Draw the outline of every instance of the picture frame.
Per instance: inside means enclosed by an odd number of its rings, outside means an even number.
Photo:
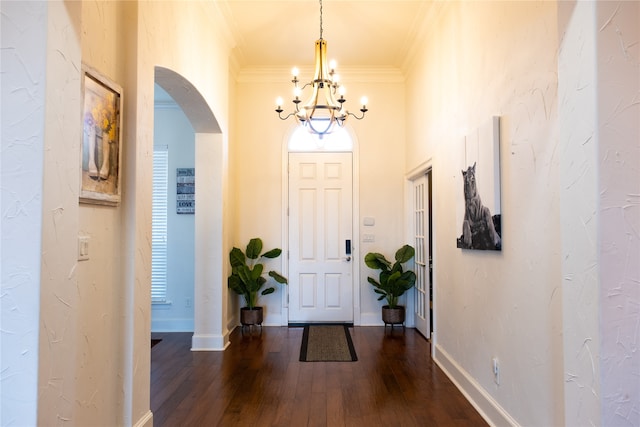
[[[80,190],[79,199],[80,203],[95,204],[111,206],[118,206],[121,199],[121,158],[122,146],[121,141],[123,92],[122,87],[86,64],[82,65],[82,137],[80,153]]]
[[[464,137],[462,146],[460,170],[458,174],[460,193],[456,207],[460,234],[456,239],[456,247],[462,249],[502,251],[501,178],[500,175],[500,116],[494,116],[485,122],[477,129]]]

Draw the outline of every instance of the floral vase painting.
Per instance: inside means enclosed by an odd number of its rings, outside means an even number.
[[[121,88],[102,77],[96,77],[97,73],[87,73],[84,78],[83,129],[81,168],[82,172],[80,200],[87,203],[118,204],[120,196],[119,180],[120,156],[120,122]]]

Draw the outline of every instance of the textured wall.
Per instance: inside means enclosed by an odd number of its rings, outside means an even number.
[[[430,159],[433,166],[434,265],[436,358],[496,424],[517,423],[524,425],[562,425],[562,364],[559,188],[557,117],[557,40],[556,5],[551,2],[497,2],[450,2],[439,11],[439,22],[428,29],[407,80],[407,171]],[[461,164],[464,138],[483,128],[496,115],[501,117],[500,146],[502,223],[502,252],[460,250],[456,246],[456,238],[462,233],[455,211],[462,198]],[[500,381],[496,384],[492,370],[492,358],[499,360]]]
[[[0,424],[6,426],[24,424],[36,426],[39,319],[41,239],[43,176],[42,166],[44,154],[46,71],[47,4],[43,2],[0,2],[2,96],[1,177],[2,184],[1,203],[1,305],[1,366],[0,393],[1,397]]]
[[[3,125],[2,185],[2,276],[2,425],[150,425],[153,419],[149,408],[150,376],[150,280],[151,182],[153,135],[153,87],[155,66],[161,64],[189,76],[216,115],[220,127],[227,129],[228,40],[222,35],[215,6],[209,2],[158,2],[58,1],[54,2],[2,2]],[[122,203],[116,207],[79,204],[81,121],[81,70],[84,62],[123,87]],[[77,235],[89,236],[89,261],[77,262]],[[219,177],[225,169],[226,138],[219,137],[218,164]],[[220,318],[227,315],[224,306],[217,297]],[[222,272],[218,271],[218,289],[222,289]],[[6,398],[7,390],[20,404]],[[216,202],[222,204],[219,190]],[[226,238],[218,233],[220,243]],[[177,29],[169,35],[167,28]]]
[[[592,24],[595,20],[595,7],[589,2],[561,4],[559,30],[563,35],[559,57],[559,97],[561,101],[559,108],[561,151],[561,200],[563,274],[563,313],[565,422],[569,425],[601,425],[599,402],[600,390],[599,365],[600,335],[598,329],[598,313],[600,265],[598,261],[598,246],[597,189],[598,171],[597,96],[596,35]]]
[[[638,2],[460,2],[440,9],[441,22],[426,32],[426,41],[408,77],[407,169],[431,158],[434,166],[435,230],[436,357],[493,422],[529,425],[637,425],[640,406],[638,308],[639,246],[638,239],[639,149]],[[503,248],[501,255],[455,250],[453,240],[460,231],[451,216],[460,190],[457,166],[462,138],[479,127],[491,115],[501,115],[501,141]],[[500,385],[492,381],[491,357],[500,359]]]
[[[600,361],[602,425],[640,425],[640,314],[640,16],[640,3],[636,1],[621,2],[597,2],[596,14],[598,83],[598,143],[597,161],[599,166],[598,201],[599,230],[598,241],[600,265]]]

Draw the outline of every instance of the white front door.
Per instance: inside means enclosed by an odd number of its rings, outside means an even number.
[[[429,175],[426,174],[413,181],[413,222],[415,254],[415,269],[416,277],[415,290],[414,319],[416,327],[426,338],[430,338],[430,256],[429,243],[430,239],[429,232]]]
[[[289,323],[324,322],[353,322],[354,317],[353,300],[353,277],[351,256],[352,222],[352,152],[332,153],[317,153],[289,153]]]

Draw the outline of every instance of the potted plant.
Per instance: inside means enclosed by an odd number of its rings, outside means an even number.
[[[267,282],[267,278],[263,275],[264,271],[264,264],[259,261],[265,258],[277,258],[283,252],[278,247],[261,254],[263,246],[263,241],[259,238],[253,238],[249,242],[244,253],[241,249],[234,247],[230,252],[229,257],[232,270],[231,274],[228,278],[228,287],[235,292],[244,298],[246,306],[241,309],[241,323],[243,326],[248,325],[261,325],[263,320],[263,308],[256,305],[258,297],[258,292],[264,287]],[[283,276],[275,271],[269,271],[268,275],[278,283],[287,284],[287,279]],[[260,291],[261,296],[273,293],[275,289],[272,285]]]
[[[379,277],[379,281],[369,276],[368,281],[374,288],[374,292],[380,295],[378,301],[386,298],[387,304],[382,307],[382,319],[385,324],[403,324],[405,320],[405,307],[398,305],[398,298],[415,285],[416,277],[415,273],[410,270],[404,271],[402,265],[414,257],[415,251],[413,247],[409,245],[405,245],[396,251],[395,256],[395,261],[393,264],[385,258],[385,256],[379,253],[369,252],[365,257],[365,262],[368,267],[373,269],[380,270]]]

